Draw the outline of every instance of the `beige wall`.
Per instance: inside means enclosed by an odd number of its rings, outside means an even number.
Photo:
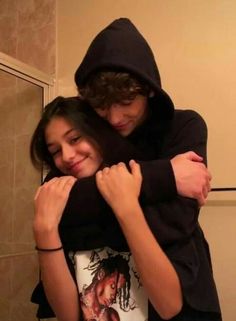
[[[63,0],[57,0],[57,31],[57,51],[58,94],[69,95],[77,94],[73,79],[74,73],[93,37],[104,27],[114,19],[122,16],[130,18],[136,25],[151,45],[158,63],[162,78],[163,87],[168,91],[179,108],[192,108],[200,112],[207,122],[209,130],[209,166],[213,175],[212,185],[216,187],[236,185],[236,173],[235,168],[236,150],[235,146],[236,136],[236,79],[235,75],[236,65],[236,2],[232,0],[173,0],[169,1],[155,0],[102,0],[98,1],[90,0],[85,1],[71,0],[67,3]],[[209,202],[202,212],[201,221],[211,246],[216,279],[224,315],[224,321],[232,321],[236,314],[236,277],[235,273],[236,252],[235,248],[236,236],[235,230],[236,224],[235,219],[236,213],[235,208],[236,202],[234,193],[211,193]]]
[[[236,201],[209,201],[208,206],[204,207],[201,213],[200,222],[204,230],[205,235],[209,243],[213,262],[214,272],[218,290],[224,318],[223,321],[231,321],[235,319],[236,313],[236,256],[235,245],[236,239],[235,235],[236,219]]]

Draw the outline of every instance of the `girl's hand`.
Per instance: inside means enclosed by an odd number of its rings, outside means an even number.
[[[54,178],[39,187],[34,198],[35,212],[35,216],[33,226],[35,232],[43,232],[50,231],[54,229],[57,229],[63,212],[69,196],[70,191],[76,180],[76,178],[69,176],[63,176],[65,177]]]
[[[120,163],[109,168],[107,167],[102,170],[97,172],[96,176],[96,180],[97,186],[99,190],[103,197],[106,201],[112,208],[116,215],[122,212],[122,210],[126,208],[130,208],[134,202],[138,202],[138,199],[140,192],[142,180],[142,177],[139,164],[132,159],[129,164],[131,169],[131,174],[124,163]]]

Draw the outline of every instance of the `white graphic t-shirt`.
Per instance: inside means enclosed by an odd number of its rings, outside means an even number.
[[[128,252],[117,252],[107,247],[104,248],[86,251],[70,252],[70,257],[72,260],[75,268],[77,281],[80,297],[80,302],[84,320],[89,321],[146,321],[148,318],[148,301],[147,296],[142,285],[133,260],[132,255]]]

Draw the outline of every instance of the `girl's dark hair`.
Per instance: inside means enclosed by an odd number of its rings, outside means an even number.
[[[81,96],[94,108],[105,108],[109,107],[114,103],[122,103],[123,101],[132,100],[139,94],[148,97],[151,91],[150,86],[146,84],[141,80],[137,79],[137,77],[133,76],[129,73],[125,72],[104,70],[103,71],[99,71],[91,75],[90,76],[84,86],[80,88],[78,88]]]
[[[136,152],[133,146],[116,132],[108,123],[99,116],[97,114],[85,101],[78,97],[67,97],[67,98],[59,96],[47,105],[44,110],[41,118],[32,136],[30,147],[30,156],[32,163],[37,169],[41,169],[44,163],[49,169],[57,171],[53,158],[49,152],[48,149],[45,138],[45,132],[46,128],[52,119],[56,117],[61,117],[71,123],[74,128],[79,130],[82,136],[84,136],[91,141],[92,144],[99,149],[104,161],[104,165],[111,165],[121,161],[127,162],[132,158],[136,158],[137,156]]]

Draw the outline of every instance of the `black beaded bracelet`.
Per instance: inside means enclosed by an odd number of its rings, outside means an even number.
[[[63,246],[61,246],[57,248],[46,249],[44,248],[40,248],[37,246],[35,246],[35,248],[37,251],[44,252],[51,252],[58,251],[63,249]]]

